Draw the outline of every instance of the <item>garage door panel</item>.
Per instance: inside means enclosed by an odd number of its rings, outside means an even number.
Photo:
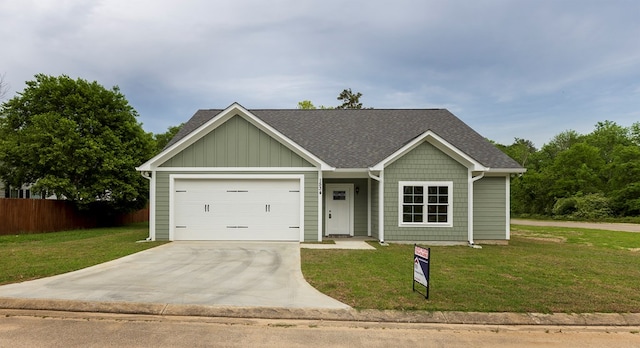
[[[174,184],[175,191],[173,207],[175,227],[173,240],[285,240],[298,241],[300,237],[300,180],[265,179],[253,180],[186,179],[177,179]]]

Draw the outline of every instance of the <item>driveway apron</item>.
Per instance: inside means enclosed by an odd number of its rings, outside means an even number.
[[[294,242],[172,242],[167,244],[105,263],[77,271],[42,279],[0,286],[0,297],[112,302],[134,302],[254,307],[317,308],[343,309],[351,307],[319,292],[305,281],[300,268],[300,245]]]

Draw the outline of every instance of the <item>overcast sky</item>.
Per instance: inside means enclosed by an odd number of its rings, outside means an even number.
[[[62,75],[98,82],[108,88],[117,84],[139,114],[145,130],[158,133],[189,119],[198,108],[225,108],[235,101],[247,108],[295,108],[300,100],[311,100],[315,105],[338,106],[337,95],[346,88],[361,92],[363,105],[376,108],[447,108],[487,138],[509,145],[515,137],[530,139],[539,147],[561,132],[570,129],[587,134],[598,121],[611,120],[626,127],[640,120],[640,1],[634,0],[418,0],[316,1],[294,0],[143,0],[0,0],[0,70],[9,86],[8,98],[15,96],[35,74]]]

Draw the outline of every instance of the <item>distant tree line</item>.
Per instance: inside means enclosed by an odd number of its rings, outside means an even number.
[[[528,214],[594,220],[610,217],[640,216],[640,121],[629,127],[623,127],[611,121],[598,122],[591,133],[583,135],[571,130],[565,131],[557,135],[537,150],[531,141],[518,138],[510,145],[495,144],[501,150],[527,168],[527,172],[511,180],[511,204],[512,212],[517,215]]]

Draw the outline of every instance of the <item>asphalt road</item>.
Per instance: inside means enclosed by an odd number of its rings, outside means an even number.
[[[372,322],[347,322],[312,320],[280,320],[152,316],[35,311],[0,310],[0,347],[212,347],[368,347],[515,347],[615,347],[620,348],[640,346],[640,328],[634,327],[518,326],[378,323]]]

